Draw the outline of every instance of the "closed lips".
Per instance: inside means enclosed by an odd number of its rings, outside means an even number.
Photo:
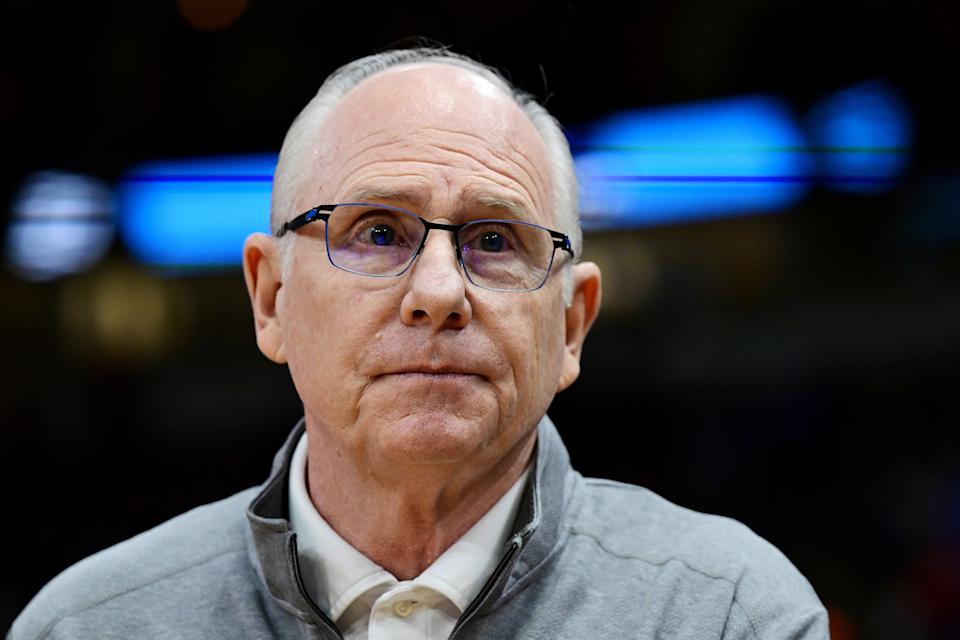
[[[432,367],[411,367],[387,372],[382,375],[413,376],[438,377],[468,377],[472,376],[485,377],[476,372],[452,367],[442,367],[438,368]]]

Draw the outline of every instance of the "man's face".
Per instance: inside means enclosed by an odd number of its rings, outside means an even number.
[[[291,241],[292,267],[276,294],[276,314],[284,357],[305,408],[308,428],[336,447],[338,454],[358,457],[374,469],[378,463],[490,464],[529,438],[561,384],[565,343],[565,310],[562,300],[562,275],[557,265],[542,289],[531,292],[501,292],[481,289],[464,278],[449,231],[431,231],[421,255],[403,276],[388,278],[363,277],[334,268],[326,256],[323,222],[304,226]],[[316,144],[310,184],[297,198],[297,211],[281,213],[289,218],[318,204],[363,201],[394,205],[414,211],[429,221],[454,224],[485,217],[518,217],[506,207],[509,202],[529,221],[554,229],[550,175],[542,140],[515,102],[488,81],[460,68],[436,64],[396,68],[371,77],[349,93],[325,122]]]

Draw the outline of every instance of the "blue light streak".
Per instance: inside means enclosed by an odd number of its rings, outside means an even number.
[[[815,165],[812,152],[789,110],[777,100],[762,96],[752,96],[688,105],[618,113],[589,128],[576,146],[575,162],[581,185],[581,211],[585,228],[626,225],[637,226],[690,221],[734,213],[782,210],[794,204],[808,191]]]
[[[209,267],[240,265],[243,241],[254,231],[269,232],[269,213],[272,176],[277,158],[275,154],[257,155],[198,159],[148,163],[135,168],[122,178],[119,187],[119,229],[124,242],[136,259],[147,264],[172,267]]]
[[[873,193],[888,189],[895,184],[907,167],[912,139],[912,124],[908,110],[895,90],[884,82],[870,81],[854,86],[821,99],[812,109],[807,118],[810,131],[818,152],[819,171],[828,186],[840,190]],[[850,181],[844,177],[854,175],[873,180]]]

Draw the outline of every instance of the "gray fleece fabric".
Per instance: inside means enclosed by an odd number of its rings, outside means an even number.
[[[680,508],[643,488],[610,481],[583,478],[570,467],[568,455],[552,423],[546,417],[540,422],[535,472],[526,486],[510,541],[495,572],[461,618],[452,636],[455,640],[503,638],[544,639],[828,639],[827,615],[812,587],[778,550],[736,521]],[[13,640],[147,638],[178,639],[339,638],[338,629],[302,589],[294,535],[286,518],[285,494],[290,457],[304,426],[300,421],[276,459],[266,484],[196,509],[76,564],[51,581],[17,618],[7,637]]]

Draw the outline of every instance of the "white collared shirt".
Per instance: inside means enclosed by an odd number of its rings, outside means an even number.
[[[297,535],[299,559],[306,589],[315,601],[339,627],[347,640],[403,640],[444,639],[448,637],[463,611],[479,593],[504,552],[518,508],[529,467],[486,514],[414,580],[400,581],[354,548],[329,526],[312,504],[306,484],[307,435],[303,434],[291,460],[288,490],[291,526]]]

